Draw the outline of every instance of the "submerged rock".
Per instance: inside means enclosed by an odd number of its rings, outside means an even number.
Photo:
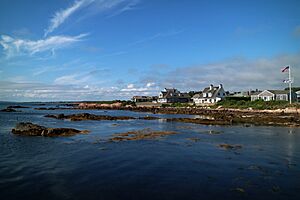
[[[230,125],[232,124],[231,121],[219,120],[202,119],[198,118],[197,119],[189,118],[169,118],[168,117],[167,122],[175,122],[192,123],[198,124],[211,125]]]
[[[43,136],[47,137],[60,136],[72,136],[76,134],[85,134],[89,132],[85,130],[83,131],[71,128],[49,128],[28,122],[20,122],[22,123],[18,123],[14,129],[12,129],[12,133],[15,134],[29,136]]]
[[[156,120],[161,119],[159,117],[149,116],[143,116],[145,117],[140,117],[137,119],[148,120]]]
[[[219,144],[218,146],[221,148],[228,150],[235,150],[243,148],[242,147],[242,145],[238,145],[224,144]]]
[[[10,108],[7,108],[0,110],[2,112],[19,112],[17,110]]]
[[[195,137],[193,138],[188,138],[186,139],[194,142],[198,142],[202,139]]]
[[[125,133],[115,134],[114,137],[110,138],[110,141],[119,142],[117,141],[122,141],[139,140],[150,139],[154,139],[162,137],[169,135],[177,134],[177,132],[169,131],[156,131],[149,129],[141,129],[143,130],[131,131]]]

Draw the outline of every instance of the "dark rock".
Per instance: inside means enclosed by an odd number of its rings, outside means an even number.
[[[63,115],[65,114],[53,115],[47,115],[44,117],[48,117],[58,119],[70,119],[72,121],[92,120],[126,120],[135,119],[134,117],[124,116],[113,116],[101,115],[97,115],[86,113],[79,113],[81,114]]]
[[[10,108],[7,108],[0,110],[2,112],[19,112],[17,110]]]
[[[87,131],[81,131],[76,129],[68,128],[49,128],[28,122],[20,122],[22,123],[18,123],[14,129],[12,129],[12,133],[15,134],[29,136],[43,136],[47,137],[60,136],[72,136],[76,134],[85,134],[89,132]]]
[[[55,110],[60,108],[54,108],[52,107],[48,108],[44,107],[41,107],[37,108],[33,108],[36,110]]]
[[[196,118],[198,119],[188,118],[170,118],[166,120],[168,121],[166,122],[175,122],[192,123],[198,124],[211,125],[231,125],[231,122],[223,120],[216,120],[204,119]]]
[[[17,106],[9,106],[6,108],[29,108],[31,107],[23,106],[15,105]]]
[[[219,144],[218,146],[221,148],[228,150],[235,150],[243,148],[242,147],[242,145],[238,145],[224,144]]]
[[[139,117],[139,119],[146,120],[156,120],[161,119],[159,117],[147,116],[143,117]]]

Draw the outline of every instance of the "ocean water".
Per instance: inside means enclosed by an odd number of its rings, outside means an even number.
[[[10,113],[0,112],[0,199],[124,199],[128,200],[159,199],[300,199],[300,128],[260,126],[211,126],[154,120],[102,121],[80,121],[74,122],[49,118],[44,118],[45,114],[69,114],[86,112],[100,115],[125,116],[157,116],[161,118],[180,117],[200,117],[189,115],[162,115],[127,111],[101,110],[34,110],[35,107],[55,107],[55,104],[43,105],[33,104],[0,103],[0,110],[9,105],[27,105],[31,108],[16,109],[22,112]],[[10,130],[20,121],[36,123],[48,127],[67,127],[92,131],[88,134],[69,137],[30,137],[13,135]],[[179,134],[151,140],[112,142],[108,140],[116,133],[122,133],[133,130],[140,130],[147,128],[154,130],[175,131]],[[242,149],[230,150],[223,149],[218,146],[225,143],[242,145]]]

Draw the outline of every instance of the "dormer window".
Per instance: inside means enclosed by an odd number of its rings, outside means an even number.
[[[207,94],[205,93],[203,93],[203,97],[207,97]]]
[[[211,97],[212,95],[212,93],[208,93],[208,97]]]

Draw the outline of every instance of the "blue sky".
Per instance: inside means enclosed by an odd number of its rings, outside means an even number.
[[[0,100],[29,101],[127,99],[134,95],[155,95],[164,87],[175,87],[182,91],[201,90],[208,85],[222,83],[226,90],[233,91],[255,89],[280,89],[287,86],[281,82],[288,75],[279,72],[284,65],[291,65],[295,84],[300,86],[300,0],[253,0],[249,1],[231,0],[226,1],[216,0],[190,0],[184,1],[150,0],[53,0],[49,1],[35,0],[29,1],[0,0]]]

